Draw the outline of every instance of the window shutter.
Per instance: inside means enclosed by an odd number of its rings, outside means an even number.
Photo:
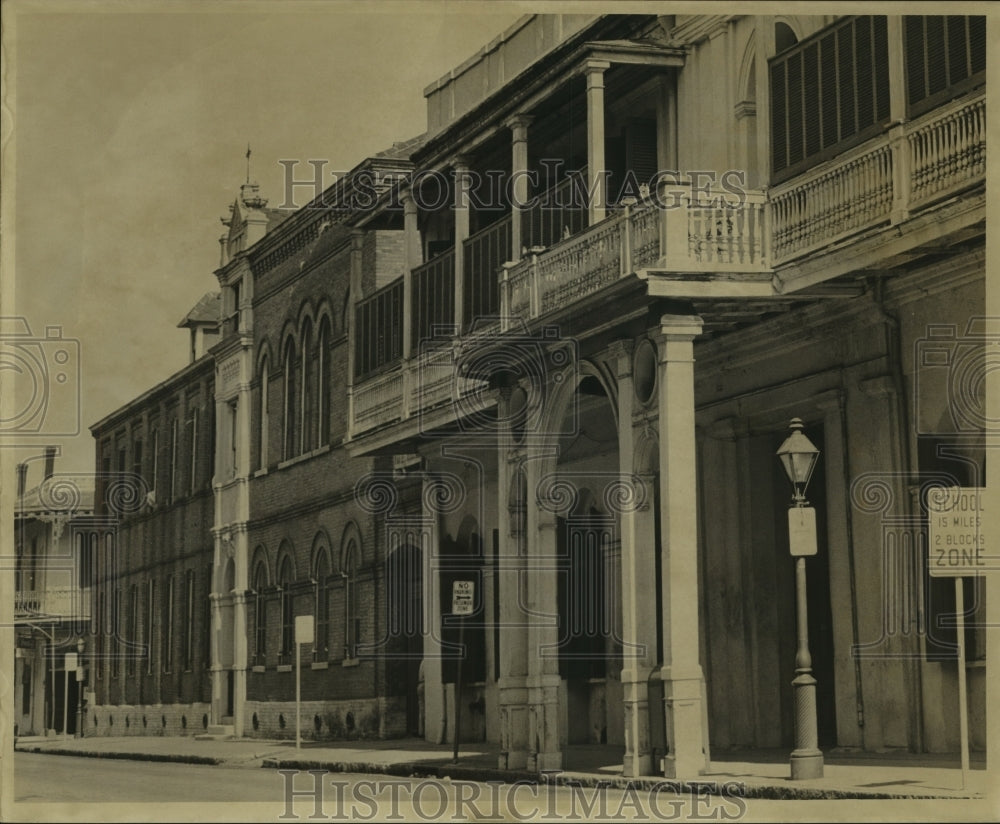
[[[928,96],[932,95],[945,89],[948,84],[945,66],[946,50],[945,41],[944,18],[940,16],[927,16],[926,22],[927,80],[927,92]]]
[[[969,38],[971,62],[971,70],[973,74],[986,71],[986,16],[973,16],[968,19],[969,27]]]
[[[851,27],[843,27],[838,33],[838,52],[837,56],[841,131],[839,138],[843,139],[856,133],[856,123],[855,108],[856,90],[854,66],[854,54],[853,33]]]
[[[873,58],[871,18],[861,17],[856,22],[854,35],[855,39],[855,52],[857,108],[858,113],[857,130],[862,131],[875,123],[874,112]]]
[[[838,102],[836,54],[836,33],[830,33],[821,39],[819,46],[820,51],[821,77],[819,86],[821,99],[820,108],[822,120],[822,142],[824,147],[834,145],[839,139]]]
[[[908,16],[904,18],[906,69],[907,79],[908,101],[909,106],[913,106],[925,97],[925,58],[923,45],[924,31],[924,18],[915,16]]]
[[[656,130],[655,122],[648,120],[641,120],[630,123],[626,128],[626,167],[631,170],[639,184],[649,183],[657,171]]]
[[[889,118],[890,111],[889,90],[888,33],[887,18],[883,16],[875,16],[873,22],[875,51],[873,56],[874,60],[875,80],[876,110],[875,114],[876,122],[881,122]]]

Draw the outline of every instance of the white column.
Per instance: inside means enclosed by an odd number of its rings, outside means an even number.
[[[676,74],[672,72],[671,76],[661,76],[658,82],[656,97],[657,151],[658,171],[677,170]]]
[[[455,200],[454,204],[455,224],[455,234],[454,317],[455,324],[460,335],[464,324],[464,242],[469,237],[470,219],[469,194],[469,168],[466,162],[460,159],[453,164],[455,175]]]
[[[499,769],[525,769],[528,756],[528,694],[525,682],[528,670],[527,657],[527,617],[521,607],[520,590],[525,561],[518,549],[524,545],[523,520],[511,511],[510,491],[517,468],[517,457],[511,455],[513,447],[509,425],[504,425],[498,437],[497,463],[499,543],[498,552],[500,642],[498,682],[498,709],[500,716],[501,751],[498,760]],[[509,421],[510,390],[501,390],[498,399],[499,421]]]
[[[631,341],[617,341],[609,347],[611,365],[618,379],[618,424],[619,468],[622,482],[634,485],[632,502],[621,506],[619,514],[621,557],[622,639],[623,664],[621,673],[625,736],[624,775],[630,777],[652,774],[649,728],[648,680],[654,666],[656,646],[655,627],[655,565],[652,553],[655,547],[654,522],[652,507],[654,490],[650,482],[635,477],[635,444],[633,422],[634,401]]]
[[[404,191],[401,198],[404,211],[404,245],[405,259],[403,276],[404,280],[402,347],[403,360],[407,360],[411,357],[412,335],[412,270],[422,264],[422,248],[418,222],[418,210],[411,192]]]
[[[702,320],[695,316],[663,315],[656,340],[659,358],[658,379],[661,532],[662,620],[664,663],[661,673],[664,690],[666,737],[670,750],[665,760],[665,776],[672,778],[689,778],[704,772],[707,740],[702,717],[702,671],[699,659],[699,627],[697,553],[697,502],[693,340],[702,330]]]
[[[544,465],[538,453],[526,462],[527,480],[527,540],[529,577],[528,582],[528,608],[532,611],[528,632],[528,676],[526,680],[529,705],[528,751],[527,768],[531,770],[557,770],[562,768],[561,738],[559,720],[559,701],[560,683],[558,649],[560,634],[557,610],[558,598],[557,576],[556,515],[539,505],[537,493]]]
[[[524,244],[522,220],[526,210],[523,208],[529,198],[527,130],[533,118],[526,115],[518,115],[506,123],[512,134],[512,212],[510,261],[515,262],[520,260]]]
[[[605,218],[607,198],[605,172],[606,167],[605,150],[604,77],[604,71],[610,67],[610,62],[591,60],[585,64],[587,111],[588,188],[590,193],[589,214],[589,224],[593,225]]]
[[[893,200],[890,215],[890,223],[897,224],[907,219],[910,196],[910,152],[903,125],[906,119],[906,85],[904,65],[904,41],[902,16],[890,15],[887,19],[887,31],[890,119],[891,124],[888,133],[892,155],[893,189]]]
[[[770,111],[770,88],[768,64],[768,58],[775,54],[774,34],[774,16],[756,16],[755,43],[755,65],[757,89],[756,108],[758,172],[760,184],[766,184],[770,179],[771,170]]]

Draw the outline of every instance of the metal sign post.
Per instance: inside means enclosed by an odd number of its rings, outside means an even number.
[[[314,643],[314,618],[311,614],[295,617],[296,678],[296,749],[301,748],[301,725],[300,721],[301,695],[301,645],[307,643]]]
[[[465,656],[464,635],[466,617],[474,612],[474,582],[469,580],[455,580],[453,584],[453,590],[452,613],[459,619],[459,639],[460,655],[457,665],[457,669],[455,689],[455,720],[453,754],[453,763],[457,763],[459,747],[461,723],[461,711],[462,703],[461,699],[463,666]]]
[[[64,691],[64,702],[63,735],[68,735],[68,706],[70,675],[70,670],[76,670],[78,665],[78,654],[74,652],[72,653],[66,653],[64,659],[64,678],[65,682]]]
[[[933,577],[954,577],[955,583],[956,625],[962,788],[967,787],[969,766],[969,747],[965,634],[964,576],[981,574],[997,556],[987,556],[982,502],[984,489],[974,487],[952,487],[939,490],[928,496],[929,543],[928,548],[928,572]]]

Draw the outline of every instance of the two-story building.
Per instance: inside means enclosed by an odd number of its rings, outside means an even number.
[[[985,19],[980,17],[605,16],[528,17],[428,90],[428,138],[414,154],[411,180],[383,201],[403,204],[408,272],[356,301],[349,453],[392,456],[408,469],[383,511],[422,574],[426,729],[455,730],[455,708],[485,707],[485,734],[502,745],[501,766],[558,769],[574,742],[622,746],[626,774],[648,773],[695,774],[712,747],[791,747],[796,640],[794,577],[785,512],[792,492],[775,456],[791,417],[800,417],[823,455],[808,495],[818,511],[819,554],[808,565],[808,618],[822,746],[943,750],[957,748],[957,681],[952,583],[926,574],[926,484],[982,486],[985,180]],[[485,649],[465,693],[454,698],[454,623],[449,587],[455,564],[478,586],[471,648]],[[970,704],[974,742],[983,745],[982,577],[967,579]],[[407,485],[449,490],[404,503]]]
[[[83,651],[98,632],[91,611],[92,592],[97,568],[97,554],[107,532],[94,510],[94,483],[90,474],[55,473],[56,448],[50,446],[38,460],[29,460],[17,466],[17,497],[15,507],[15,599],[14,608],[15,644],[13,721],[16,735],[78,734],[81,727],[78,713],[84,704],[85,666]],[[42,470],[42,477],[34,487],[26,487],[32,464]]]

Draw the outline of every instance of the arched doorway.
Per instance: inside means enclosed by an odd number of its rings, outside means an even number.
[[[620,480],[617,423],[612,398],[604,381],[594,373],[583,376],[565,413],[555,468],[555,481],[567,494],[566,505],[556,514],[556,562],[559,633],[559,673],[564,685],[565,743],[624,745],[624,721],[622,681],[622,611],[620,525],[617,514],[610,512],[605,496]]]

